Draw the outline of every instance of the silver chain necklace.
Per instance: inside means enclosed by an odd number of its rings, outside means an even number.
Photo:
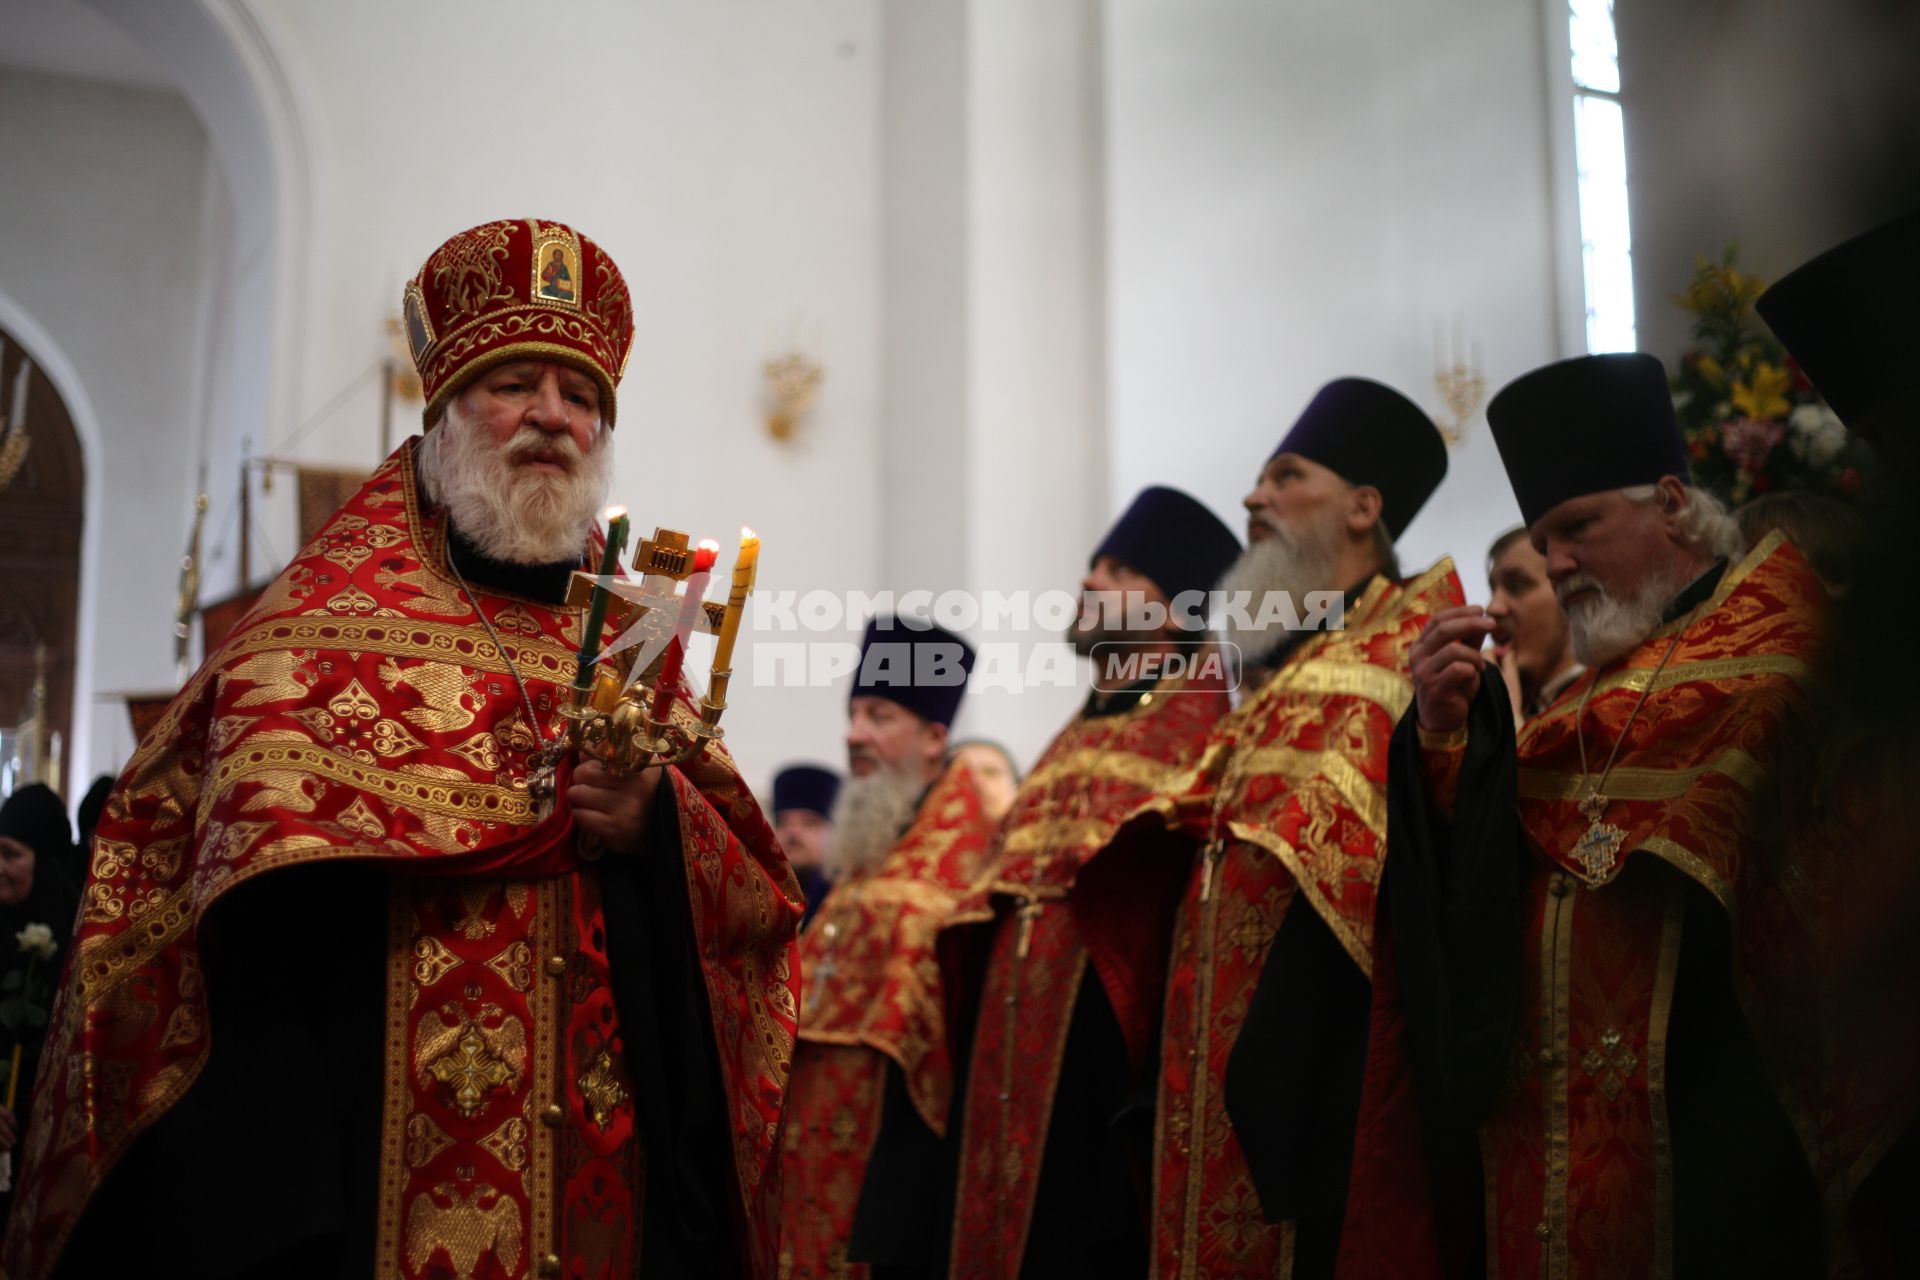
[[[497,631],[459,567],[450,542],[447,551],[447,562],[468,601],[506,666],[518,691],[534,747],[528,758],[529,775],[527,785],[532,798],[543,802],[551,797],[552,774],[560,753],[558,739],[549,742],[544,735],[527,684]]]

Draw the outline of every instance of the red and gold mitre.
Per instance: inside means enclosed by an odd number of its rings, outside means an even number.
[[[430,427],[449,399],[474,376],[512,359],[558,359],[583,369],[600,384],[603,420],[611,427],[615,418],[615,389],[630,353],[634,324],[630,293],[619,268],[598,244],[563,223],[531,219],[488,222],[455,235],[434,251],[403,290],[403,326],[426,400],[424,420]]]

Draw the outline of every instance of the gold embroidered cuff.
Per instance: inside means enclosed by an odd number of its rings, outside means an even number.
[[[1423,750],[1434,751],[1453,751],[1463,749],[1468,742],[1468,729],[1464,724],[1449,732],[1437,733],[1416,725],[1419,745]]]

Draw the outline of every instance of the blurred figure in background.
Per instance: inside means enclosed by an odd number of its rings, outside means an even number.
[[[0,807],[0,1080],[12,1080],[0,1110],[0,1149],[9,1163],[8,1187],[0,1196],[0,1226],[11,1209],[13,1176],[18,1175],[18,1155],[46,1032],[46,1019],[72,927],[78,895],[64,868],[73,855],[71,833],[64,805],[50,787],[36,783],[19,788]]]
[[[1920,687],[1913,678],[1912,639],[1920,627],[1920,606],[1909,582],[1917,526],[1912,498],[1920,484],[1920,384],[1912,358],[1920,343],[1920,211],[1844,242],[1787,275],[1759,298],[1757,309],[1837,415],[1874,450],[1880,475],[1867,490],[1857,560],[1847,564],[1834,609],[1834,631],[1821,674],[1818,731],[1802,766],[1814,780],[1778,773],[1768,781],[1782,794],[1811,793],[1826,822],[1834,861],[1826,888],[1835,892],[1823,941],[1830,1001],[1821,1023],[1802,1030],[1848,1077],[1855,1132],[1875,1142],[1851,1169],[1829,1227],[1840,1237],[1835,1269],[1875,1277],[1920,1275],[1920,1233],[1913,1228],[1912,1206],[1920,1201],[1920,1141],[1913,1118],[1920,1109],[1920,1029],[1912,1015],[1920,1000],[1920,849],[1913,833],[1910,799],[1920,787]],[[1834,529],[1806,527],[1808,543],[1821,543]],[[1823,577],[1818,546],[1806,547]],[[1801,529],[1783,521],[1789,536],[1800,537]]]
[[[76,821],[78,830],[76,844],[80,874],[75,883],[84,880],[86,865],[90,858],[94,834],[114,783],[113,775],[102,774],[95,779],[77,808]]]
[[[1791,492],[1763,495],[1744,504],[1733,513],[1748,546],[1756,545],[1769,533],[1778,529],[1801,550],[1834,597],[1844,596],[1855,579],[1867,535],[1866,526],[1859,513],[1848,503],[1831,495],[1809,492]]]
[[[802,928],[809,922],[830,887],[824,864],[832,829],[831,814],[842,783],[839,774],[821,765],[798,764],[782,768],[774,775],[772,812],[776,834],[797,877],[806,902]]]
[[[1487,571],[1492,597],[1486,613],[1494,620],[1492,656],[1506,684],[1518,727],[1547,708],[1585,669],[1573,655],[1569,625],[1549,579],[1545,558],[1532,544],[1523,525],[1503,533],[1488,550]]]
[[[1011,807],[1021,781],[1020,770],[1010,752],[1002,744],[984,739],[971,739],[954,746],[952,758],[968,767],[988,813],[996,822],[1003,818]]]

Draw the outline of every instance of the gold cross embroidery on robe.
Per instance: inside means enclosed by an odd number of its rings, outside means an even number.
[[[1591,1048],[1580,1063],[1589,1076],[1595,1077],[1599,1087],[1610,1099],[1617,1098],[1625,1087],[1626,1081],[1638,1067],[1638,1059],[1631,1049],[1622,1044],[1622,1033],[1610,1026],[1601,1034],[1599,1047]]]

